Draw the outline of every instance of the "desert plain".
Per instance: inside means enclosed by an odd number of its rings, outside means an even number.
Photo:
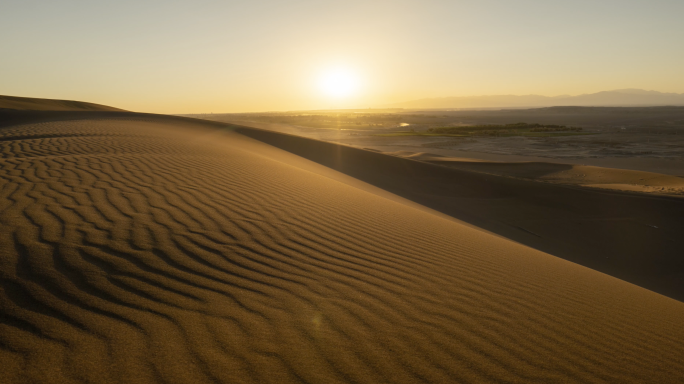
[[[399,121],[364,132],[301,125],[235,116],[206,119],[127,112],[97,105],[2,99],[0,117],[0,382],[5,383],[566,383],[679,383],[684,375],[684,200],[681,196],[681,155],[673,142],[681,138],[672,127],[646,128],[647,143],[634,138],[642,128],[566,118],[562,125],[584,125],[582,135],[528,137],[519,135],[486,137],[421,135],[428,127]],[[523,117],[457,117],[452,125],[518,123]],[[538,115],[535,123],[561,124]]]

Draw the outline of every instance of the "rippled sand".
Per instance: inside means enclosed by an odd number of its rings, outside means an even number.
[[[684,303],[482,231],[398,198],[318,164],[232,131],[189,120],[128,115],[120,118],[57,121],[14,126],[0,130],[0,362],[3,383],[153,383],[221,383],[536,382],[679,382],[684,375]]]

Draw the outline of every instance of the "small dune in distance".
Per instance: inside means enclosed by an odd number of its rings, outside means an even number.
[[[682,186],[679,175],[629,169],[629,160],[588,157],[569,163],[572,156],[630,150],[633,131],[591,126],[587,113],[556,115],[547,111],[500,112],[463,115],[440,112],[364,111],[360,120],[340,119],[347,112],[181,116],[135,113],[92,103],[1,96],[0,109],[0,383],[679,383],[684,375],[684,238],[684,198],[623,186],[643,180],[675,189]],[[533,137],[381,135],[392,130],[408,132],[410,123],[422,130],[470,124],[518,124],[521,112],[529,123],[581,126],[586,136]],[[547,145],[568,156],[541,161],[512,161],[518,155],[491,150],[492,148],[537,148],[540,157]],[[463,143],[489,148],[477,158],[453,155]],[[674,169],[674,160],[636,156],[653,169]],[[665,123],[652,137],[673,140],[675,128]],[[612,160],[622,169],[575,163]],[[678,111],[667,110],[667,121],[678,121]],[[615,111],[602,111],[602,122],[614,118]]]
[[[22,110],[41,111],[124,111],[124,110],[104,105],[97,104],[79,101],[63,100],[7,96],[0,95],[0,109]]]

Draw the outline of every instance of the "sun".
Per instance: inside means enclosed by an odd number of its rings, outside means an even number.
[[[358,90],[359,84],[358,76],[352,71],[344,68],[335,68],[324,72],[320,75],[319,84],[321,91],[330,97],[339,98],[347,97],[353,95]]]

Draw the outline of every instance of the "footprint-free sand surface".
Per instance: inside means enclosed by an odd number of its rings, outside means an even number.
[[[0,132],[0,383],[474,383],[481,382],[678,383],[684,375],[684,303],[608,275],[503,238],[500,233],[480,229],[437,205],[430,207],[371,181],[367,176],[394,177],[390,170],[415,171],[411,164],[442,169],[478,195],[489,181],[493,192],[514,195],[519,184],[498,184],[498,180],[521,181],[457,170],[331,144],[277,134],[179,118],[123,113],[83,114],[69,113],[48,119],[15,119]],[[360,159],[364,174],[353,176]]]
[[[0,109],[15,110],[27,110],[32,112],[39,111],[125,111],[120,109],[104,105],[78,101],[64,100],[33,98],[9,96],[0,95]]]
[[[396,151],[387,154],[464,170],[524,179],[571,185],[622,191],[628,191],[675,196],[684,196],[684,177],[635,170],[619,169],[584,165],[541,162],[492,162],[479,159],[450,157],[424,152]]]
[[[573,185],[570,181],[583,182],[584,178],[572,176],[577,171],[574,165],[546,163],[495,163],[479,161],[449,161],[424,154],[395,153],[391,156],[373,151],[257,129],[239,128],[240,132],[314,161],[495,234],[636,284],[659,293],[684,301],[684,229],[684,200],[680,197],[656,196],[641,193],[612,191]],[[647,173],[602,169],[602,175],[610,174],[612,181],[624,180],[626,176]],[[547,176],[564,175],[571,173],[569,178],[561,179],[562,183],[537,180]],[[679,178],[661,175],[665,178]]]

